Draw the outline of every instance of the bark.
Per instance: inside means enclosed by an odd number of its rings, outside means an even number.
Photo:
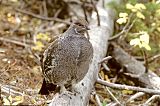
[[[79,83],[76,86],[76,91],[80,92],[76,95],[70,94],[67,92],[62,93],[62,94],[54,96],[52,102],[48,105],[53,106],[86,106],[89,102],[90,94],[92,91],[94,87],[94,83],[96,82],[98,76],[98,72],[100,67],[98,64],[105,56],[107,51],[108,39],[112,34],[113,32],[113,25],[114,13],[111,9],[107,8],[103,8],[102,3],[102,1],[100,0],[100,1],[97,6],[100,18],[100,22],[101,26],[97,26],[97,19],[96,14],[94,11],[92,14],[92,18],[90,24],[90,26],[91,30],[89,31],[90,39],[94,49],[94,54],[93,59],[88,72],[84,79]],[[109,0],[105,0],[105,4],[109,2]]]

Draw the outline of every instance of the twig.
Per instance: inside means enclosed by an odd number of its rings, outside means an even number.
[[[147,55],[145,50],[141,49],[141,52],[143,56],[145,64],[144,62],[145,70],[146,74],[148,71],[148,60]]]
[[[109,67],[104,63],[102,63],[103,68],[107,71],[110,71]]]
[[[151,94],[155,94],[160,95],[160,90],[156,90],[152,89],[144,88],[137,87],[125,85],[116,84],[107,82],[107,81],[102,80],[98,78],[97,81],[97,83],[99,83],[107,86],[110,87],[118,89],[121,89],[130,90],[143,92]]]
[[[110,102],[112,103],[109,103],[105,106],[118,106],[118,103]]]
[[[158,54],[154,56],[149,58],[148,61],[148,63],[150,63],[154,61],[155,59],[160,58],[160,54]]]
[[[54,16],[54,18],[57,18],[59,14],[62,10],[62,8],[58,9]]]
[[[0,41],[2,41],[15,44],[26,47],[30,47],[31,46],[24,43],[18,41],[12,40],[14,39],[9,39],[1,37],[0,36]]]
[[[102,64],[102,65],[106,71],[110,71],[110,70],[106,64],[106,62],[109,62],[107,61],[113,57],[110,56],[108,56],[104,58],[97,64]]]
[[[46,4],[46,0],[43,0],[42,4],[43,8],[44,16],[47,17],[48,17],[48,12]]]
[[[107,86],[103,86],[104,89],[107,90],[107,91],[111,96],[115,102],[121,106],[121,104],[118,100],[109,89]],[[101,75],[100,78],[102,78]]]
[[[106,61],[107,61],[113,57],[110,56],[108,56],[104,58],[98,63],[100,64]]]
[[[102,102],[101,104],[100,99],[98,95],[96,93],[95,96],[97,102],[99,106],[102,106]]]
[[[20,94],[18,95],[23,95],[23,93],[16,91],[10,88],[8,88],[0,84],[1,88],[1,91],[7,93],[11,95]]]
[[[33,44],[34,42],[32,40],[24,38],[22,39],[18,37],[17,37],[13,36],[15,37],[5,38],[8,39],[15,40],[15,41],[28,43],[29,44]],[[24,39],[25,39],[25,40],[24,41]]]
[[[114,101],[116,101],[116,103],[117,103],[121,106],[122,105],[119,101],[113,94],[109,89],[107,86],[105,87],[108,93],[110,94]]]
[[[3,93],[6,93],[13,96],[21,95],[20,96],[26,96],[26,97],[29,97],[30,99],[33,99],[35,95],[30,96],[30,95],[25,94],[24,92],[23,93],[18,91],[16,91],[16,90],[19,90],[19,88],[12,86],[11,88],[10,85],[2,85],[1,83],[0,86],[1,87],[1,93],[3,92]],[[40,100],[41,103],[46,103],[46,100],[42,100],[42,99]],[[2,97],[5,97],[6,95],[1,94]],[[16,90],[13,90],[13,89],[16,89]],[[29,92],[31,92],[30,90]],[[37,101],[36,103],[38,103]],[[42,102],[42,101],[44,101]],[[12,89],[13,88],[13,89]],[[40,104],[39,105],[40,105]]]
[[[146,93],[142,92],[139,92],[135,94],[128,99],[126,103],[127,103],[134,100],[135,99],[144,95]]]
[[[84,13],[85,19],[88,23],[88,20],[85,7],[86,1],[87,0],[83,1],[82,6],[83,11]]]
[[[98,26],[100,26],[100,19],[98,11],[96,6],[94,2],[92,1],[94,0],[91,0],[91,2],[94,8],[97,15]]]
[[[112,41],[118,38],[124,33],[126,32],[126,30],[130,23],[130,18],[134,15],[132,14],[131,14],[128,19],[128,20],[126,24],[123,28],[121,32],[117,34],[110,38],[109,37],[109,41]],[[131,25],[133,26],[132,23]]]
[[[124,40],[126,37],[129,31],[130,31],[137,19],[136,17],[128,27],[128,28],[127,30],[127,26],[125,32],[124,31],[125,34],[119,38],[122,40],[119,40],[119,42],[124,41]],[[133,16],[133,12],[129,17],[129,21],[130,21],[132,16]]]
[[[95,97],[96,101],[98,105],[98,106],[102,106],[102,104],[99,97],[94,90],[93,94]]]
[[[105,4],[104,0],[102,0],[103,9],[104,7],[105,9]]]
[[[133,78],[140,78],[141,76],[139,73],[138,75],[136,74],[128,73],[124,72],[124,75],[126,75]]]
[[[15,87],[17,86],[9,85],[1,85],[1,86],[12,89],[21,90],[21,88]]]
[[[146,101],[143,105],[146,106],[148,106],[151,101],[159,97],[160,99],[160,95],[154,95]]]
[[[40,15],[35,14],[31,12],[24,10],[23,10],[16,8],[15,10],[24,14],[26,14],[36,18],[50,21],[55,21],[63,23],[70,25],[71,23],[60,19],[58,18],[54,18],[56,17],[52,18],[48,17],[44,17]]]
[[[92,103],[96,106],[98,105],[97,100],[96,102],[94,94],[91,94],[90,101]],[[94,93],[93,91],[92,93]]]

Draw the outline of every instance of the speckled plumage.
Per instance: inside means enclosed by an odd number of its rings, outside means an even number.
[[[55,85],[60,85],[62,93],[65,89],[65,86],[71,85],[72,86],[82,80],[87,73],[89,68],[89,65],[92,59],[93,55],[93,49],[91,44],[84,34],[88,29],[88,23],[84,20],[79,20],[71,24],[71,25],[66,32],[65,32],[54,41],[50,44],[50,45],[45,51],[43,55],[42,63],[41,68],[42,66],[42,71],[46,82],[55,84]]]

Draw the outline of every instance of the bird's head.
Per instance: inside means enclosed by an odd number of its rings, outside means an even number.
[[[76,33],[80,34],[84,34],[88,29],[89,31],[89,26],[88,28],[89,25],[87,21],[83,19],[80,19],[76,20],[73,24],[74,29]]]

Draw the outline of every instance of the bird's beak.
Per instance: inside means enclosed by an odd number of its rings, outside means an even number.
[[[91,29],[87,26],[85,26],[80,30],[82,31],[86,31]]]
[[[91,29],[87,26],[85,26],[86,30],[90,30]]]

